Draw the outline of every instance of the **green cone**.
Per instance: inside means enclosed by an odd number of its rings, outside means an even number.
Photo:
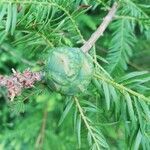
[[[46,82],[50,88],[59,92],[63,94],[72,95],[74,95],[80,92],[84,92],[87,88],[91,80],[93,72],[94,69],[93,64],[89,57],[85,54],[78,48],[56,48],[52,50],[49,55],[48,60],[46,63],[45,72],[45,78]]]

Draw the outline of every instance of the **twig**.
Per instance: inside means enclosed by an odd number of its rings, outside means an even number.
[[[9,48],[4,45],[1,45],[0,49],[1,47],[2,49],[3,50],[11,55],[16,58],[23,62],[23,63],[33,67],[37,64],[32,63],[29,61],[19,56],[15,53],[11,47],[8,47],[12,49],[10,52],[8,49]]]
[[[83,112],[83,110],[79,103],[78,99],[75,97],[74,98],[74,99],[76,103],[76,105],[78,109],[82,119],[83,119],[84,122],[86,127],[87,127],[87,128],[93,139],[93,140],[95,143],[97,150],[100,150],[100,148],[98,144],[97,140],[94,134],[93,133],[91,126],[90,126],[86,117]]]
[[[124,90],[125,91],[133,95],[134,96],[139,97],[137,98],[142,99],[149,103],[150,103],[150,98],[148,97],[146,97],[142,94],[137,93],[137,92],[130,89],[121,84],[119,84],[112,80],[100,75],[101,74],[95,74],[94,76],[99,79],[104,81],[112,85],[117,88],[120,92],[124,94]]]
[[[132,67],[139,71],[143,71],[143,69],[137,65],[133,63],[130,61],[127,63]]]
[[[45,131],[46,125],[48,114],[48,112],[46,108],[48,107],[46,107],[43,114],[43,119],[41,129],[36,141],[35,145],[35,149],[42,149],[42,147],[44,140]]]
[[[95,44],[99,37],[103,35],[103,33],[109,24],[112,20],[117,10],[118,6],[119,5],[115,2],[107,15],[104,19],[102,23],[101,24],[97,29],[91,36],[88,41],[84,42],[86,43],[81,47],[81,50],[85,53],[89,51],[94,44]]]

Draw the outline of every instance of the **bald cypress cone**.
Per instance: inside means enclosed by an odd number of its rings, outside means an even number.
[[[89,84],[91,80],[93,72],[93,64],[88,55],[84,54],[79,48],[54,48],[50,53],[48,59],[46,63],[45,70],[45,79],[47,84],[50,88],[59,92],[63,94],[72,95],[74,95],[80,92],[84,92]]]

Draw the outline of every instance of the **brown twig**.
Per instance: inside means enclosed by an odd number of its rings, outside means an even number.
[[[143,71],[144,70],[137,65],[130,61],[127,63],[132,67],[139,71]]]
[[[99,37],[103,35],[103,33],[109,24],[112,20],[117,10],[118,6],[119,5],[115,2],[107,15],[104,19],[102,23],[101,24],[97,29],[91,36],[88,41],[84,42],[86,43],[81,47],[81,50],[85,53],[89,51],[96,42],[97,41]]]
[[[46,109],[44,111],[43,115],[43,119],[41,129],[36,141],[35,145],[35,149],[42,149],[42,147],[44,140],[45,131],[46,125],[48,115],[47,106]]]

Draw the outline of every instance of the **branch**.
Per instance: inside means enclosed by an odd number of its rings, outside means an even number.
[[[138,97],[140,99],[146,100],[145,101],[150,103],[150,98],[144,96],[144,95],[134,91],[122,85],[117,83],[112,80],[102,76],[99,74],[98,74],[93,75],[97,78],[106,82],[109,84],[110,84],[117,88],[120,92],[124,94],[123,92],[125,91],[133,95],[134,96]]]
[[[79,103],[78,99],[75,97],[74,98],[74,99],[76,103],[76,105],[78,109],[82,119],[83,120],[85,125],[87,128],[87,129],[91,135],[92,138],[96,146],[97,150],[100,150],[100,148],[97,140],[92,130],[92,127],[90,126],[86,117],[84,114],[84,112],[82,108]]]
[[[4,45],[1,45],[0,48],[2,48],[2,50],[8,53],[14,57],[18,59],[24,63],[28,65],[33,67],[34,65],[35,67],[35,64],[30,62],[30,61],[27,60],[18,55],[14,52],[12,48]],[[7,49],[12,49],[10,51]]]
[[[109,24],[112,20],[117,10],[118,6],[119,5],[115,2],[107,15],[104,19],[102,23],[101,24],[97,29],[91,36],[89,40],[85,42],[85,43],[81,48],[81,50],[85,53],[89,51],[96,42],[97,41],[99,37],[103,35],[103,33]]]

